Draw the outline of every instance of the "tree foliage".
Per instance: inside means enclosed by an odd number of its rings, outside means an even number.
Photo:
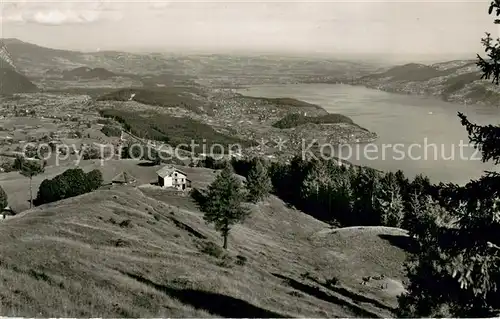
[[[477,180],[471,181],[464,186],[449,184],[441,184],[438,191],[439,202],[441,206],[425,207],[429,203],[415,201],[416,213],[414,217],[418,222],[411,233],[418,242],[419,248],[408,264],[408,274],[410,281],[407,294],[400,297],[400,316],[420,317],[424,316],[491,317],[500,315],[500,241],[498,234],[500,230],[500,212],[499,208],[500,178],[499,173],[489,172]],[[500,127],[491,125],[481,126],[471,123],[464,114],[459,113],[460,121],[469,134],[469,140],[481,151],[483,162],[491,161],[495,164],[500,163]],[[500,44],[488,35],[482,41],[488,58],[478,57],[478,65],[483,73],[483,78],[492,80],[494,84],[499,85],[500,69]],[[500,15],[500,0],[494,0],[489,7],[489,14]],[[450,219],[449,223],[444,223],[437,216],[448,215]],[[500,24],[498,18],[495,23]]]
[[[44,164],[42,164],[38,161],[34,160],[28,160],[21,156],[17,156],[15,160],[13,165],[15,169],[19,171],[20,174],[24,176],[29,178],[30,203],[30,209],[33,205],[32,182],[33,177],[40,174],[44,172]]]
[[[31,178],[44,172],[44,168],[42,164],[38,161],[32,160],[25,160],[25,159],[21,157],[17,157],[15,161],[14,166],[17,170],[18,169],[20,174],[26,177]]]
[[[237,223],[241,222],[249,215],[249,210],[242,205],[245,198],[245,193],[240,181],[233,173],[230,167],[226,166],[209,187],[201,208],[205,213],[204,218],[206,221],[215,225],[216,230],[220,232],[224,240],[223,248],[227,249],[227,239],[232,226]]]
[[[400,227],[403,222],[405,213],[404,210],[404,204],[399,185],[395,175],[391,171],[383,177],[375,190],[375,204],[374,202],[375,210],[380,217],[380,223],[387,226],[394,227]]]
[[[273,189],[274,194],[290,204],[314,217],[329,223],[343,226],[372,225],[401,226],[405,217],[406,208],[409,204],[410,198],[407,194],[411,193],[411,186],[414,182],[409,182],[402,172],[384,174],[374,169],[340,165],[335,160],[305,160],[297,156],[289,163],[272,162],[267,169]],[[238,173],[248,178],[253,164],[247,160],[237,160],[233,159],[231,164]],[[433,188],[427,187],[425,192]]]
[[[41,184],[39,188],[36,201],[37,205],[48,203],[84,194],[98,189],[102,184],[103,180],[101,171],[97,169],[86,173],[80,168],[76,168],[74,169],[69,169],[52,179],[45,179]]]
[[[256,158],[252,162],[252,167],[248,174],[246,186],[248,191],[249,199],[252,202],[257,202],[262,200],[267,197],[272,190],[272,184],[269,176],[267,170],[267,168],[261,160]]]
[[[8,205],[8,197],[3,188],[0,185],[0,214],[3,210],[3,209],[7,207]]]

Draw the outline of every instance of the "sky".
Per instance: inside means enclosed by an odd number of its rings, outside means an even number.
[[[472,55],[483,52],[479,39],[488,31],[495,37],[499,36],[499,28],[493,24],[493,17],[488,15],[489,1],[378,1],[172,1],[80,1],[56,1],[48,2],[21,0],[8,1],[2,0],[0,37],[14,38],[48,47],[92,51],[99,50],[190,51],[194,50],[212,52],[238,51],[251,52],[281,52],[335,54],[382,54],[394,56],[407,56],[430,55],[435,56]]]

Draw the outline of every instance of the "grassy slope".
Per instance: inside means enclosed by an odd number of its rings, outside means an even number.
[[[394,67],[384,72],[379,74],[369,75],[362,78],[362,79],[377,78],[382,78],[391,77],[391,80],[396,81],[427,81],[433,78],[442,76],[451,75],[458,69],[452,68],[444,70],[439,70],[433,67],[421,64],[411,63],[403,65]]]
[[[178,197],[147,187],[142,188],[116,187],[36,208],[0,223],[0,314],[14,316],[105,316],[110,317],[195,316],[252,317],[303,316],[317,317],[336,316],[350,317],[389,316],[402,277],[401,268],[405,253],[377,235],[384,234],[402,235],[401,230],[378,228],[329,230],[327,225],[284,205],[279,199],[272,197],[264,203],[252,206],[253,214],[243,225],[236,226],[231,233],[229,258],[216,257],[200,251],[209,241],[220,245],[220,238],[213,228],[203,222],[202,215],[188,198]],[[207,169],[185,168],[190,177],[200,187],[213,180],[213,172]],[[361,286],[362,276],[385,274],[388,289],[380,289],[377,283]],[[340,284],[330,289],[323,285],[324,281],[335,276]],[[103,170],[106,176],[122,168],[116,163]],[[235,264],[235,255],[243,255],[248,259],[244,266]],[[131,227],[120,227],[120,222],[130,219]]]
[[[21,74],[9,68],[0,68],[0,94],[26,93],[37,92],[38,88],[28,78]]]
[[[156,171],[163,166],[142,166],[138,164],[145,162],[137,160],[112,160],[104,161],[102,167],[100,160],[87,160],[82,162],[77,166],[88,172],[93,169],[100,169],[103,174],[103,178],[105,183],[109,182],[122,171],[128,172],[137,179],[140,184],[145,184],[157,181]],[[8,195],[9,203],[14,210],[21,211],[29,208],[29,179],[22,177],[18,172],[0,173],[0,184]],[[65,161],[60,165],[47,167],[44,174],[33,177],[33,195],[35,198],[39,186],[44,179],[50,179],[70,168],[76,168],[75,162],[72,159]],[[211,170],[202,170],[198,169],[198,179],[193,182],[195,187],[205,187],[207,182],[211,180],[213,173]],[[181,168],[189,174],[192,168],[186,167]]]

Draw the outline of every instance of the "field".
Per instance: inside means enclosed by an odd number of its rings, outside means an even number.
[[[331,229],[325,224],[287,206],[277,198],[271,197],[263,203],[251,206],[253,215],[242,224],[234,227],[229,238],[229,253],[220,250],[221,238],[203,219],[195,204],[187,197],[171,195],[146,185],[141,187],[115,186],[88,194],[35,208],[0,223],[0,240],[5,244],[0,246],[0,314],[9,316],[170,317],[298,317],[390,317],[396,304],[396,296],[402,291],[403,265],[406,253],[399,243],[407,237],[403,230],[389,228],[359,228]],[[110,176],[125,167],[147,184],[155,169],[142,167],[131,161],[126,164],[115,162],[103,168],[104,176]],[[215,177],[210,169],[189,168],[188,175],[201,188]],[[365,276],[376,277],[363,285]],[[5,187],[11,197],[16,190]],[[15,184],[15,177],[11,176],[10,183]]]
[[[101,170],[105,184],[110,182],[115,176],[124,171],[129,173],[137,179],[139,184],[149,184],[158,180],[155,172],[163,166],[153,166],[143,165],[148,162],[137,160],[111,160],[103,161],[101,166],[101,160],[83,160],[77,165],[76,160],[69,159],[59,166],[50,166],[46,168],[44,173],[33,177],[32,185],[35,197],[39,186],[44,179],[50,179],[70,168],[80,168],[87,172],[94,169]],[[22,211],[29,208],[29,179],[22,176],[18,172],[0,173],[0,184],[7,194],[9,199],[10,206],[16,211]],[[207,182],[213,180],[213,171],[208,169],[198,168],[198,174],[199,178],[193,182],[194,187],[202,187],[206,186]],[[182,167],[182,170],[188,173],[194,168]]]
[[[225,134],[220,133],[216,131],[210,126],[187,117],[176,117],[164,114],[150,113],[145,112],[139,115],[135,113],[121,110],[111,109],[105,109],[100,112],[103,117],[115,119],[124,125],[125,129],[135,135],[142,138],[147,138],[168,143],[172,146],[176,146],[180,144],[190,145],[192,140],[199,144],[205,140],[206,147],[218,143],[226,146],[232,144],[239,144],[245,146],[253,145],[251,141],[247,141]]]
[[[195,89],[190,90],[186,89],[164,88],[148,89],[136,88],[132,88],[128,89],[123,89],[100,96],[96,101],[126,101],[133,100],[148,105],[168,107],[175,107],[184,108],[195,113],[203,113],[203,105],[199,100],[195,99],[190,91],[195,91]]]

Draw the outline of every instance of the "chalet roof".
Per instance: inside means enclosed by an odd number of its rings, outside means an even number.
[[[9,215],[16,215],[16,213],[10,206],[6,206],[0,213],[0,215],[4,213],[8,214]]]
[[[116,175],[112,180],[112,182],[121,183],[126,183],[135,182],[136,180],[137,179],[130,174],[130,173],[124,171]]]
[[[181,170],[169,165],[167,165],[157,171],[156,172],[157,175],[161,177],[164,177],[169,176],[175,172],[177,172],[187,176],[187,174]]]

